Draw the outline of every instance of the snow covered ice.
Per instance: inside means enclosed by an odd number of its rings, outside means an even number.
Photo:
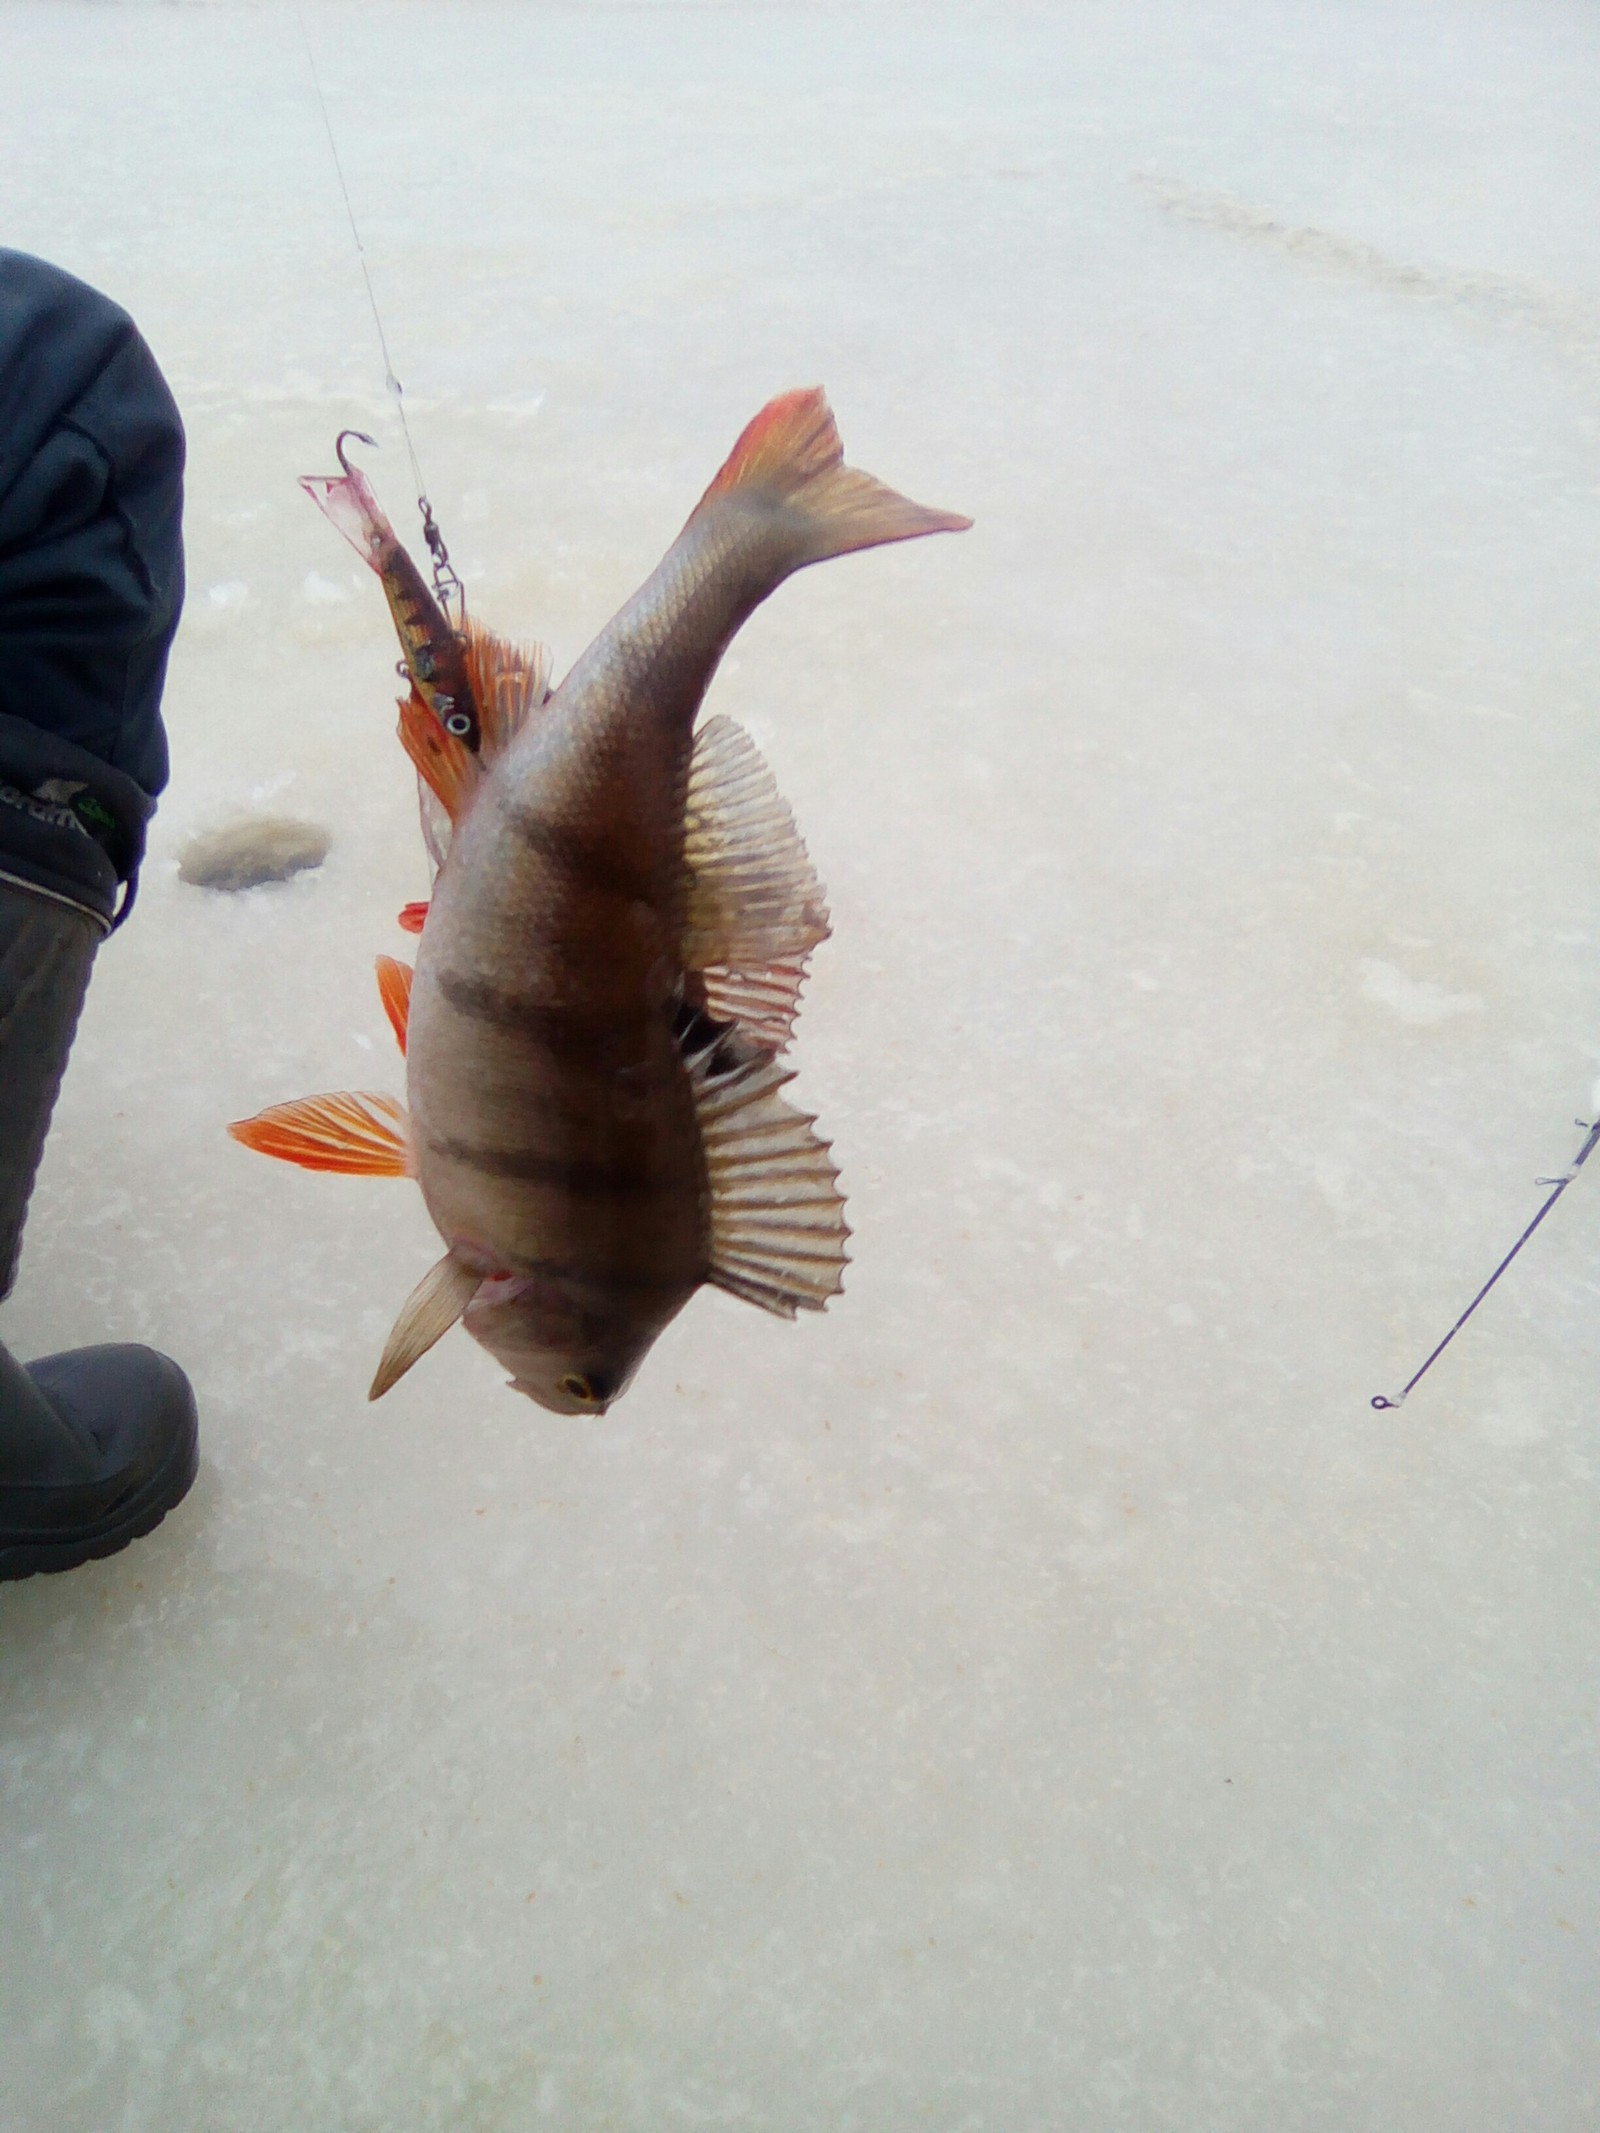
[[[166,702],[175,762],[135,920],[102,952],[0,1335],[23,1356],[106,1337],[151,1340],[190,1369],[202,1407],[202,1478],[158,1533],[111,1561],[0,1595],[0,2125],[26,2133],[693,2127],[960,2133],[1588,2129],[1600,2112],[1597,1598],[1600,1174],[1588,1173],[1401,1414],[1379,1414],[1570,1160],[1599,1062],[1600,19],[1565,0],[1031,5],[308,5],[304,14],[431,496],[478,613],[571,659],[654,564],[747,418],[776,390],[824,382],[853,464],[977,520],[969,535],[830,563],[787,584],[744,632],[710,699],[756,735],[809,843],[835,914],[799,1023],[799,1095],[835,1138],[856,1232],[846,1297],[794,1328],[702,1293],[598,1426],[538,1413],[457,1333],[376,1409],[363,1394],[394,1311],[438,1248],[413,1189],[270,1167],[226,1140],[225,1121],[311,1089],[402,1086],[371,970],[426,881],[380,591],[294,485],[352,424],[383,439],[363,463],[410,541],[409,473],[293,7],[13,4],[0,8],[2,238],[92,279],[135,313],[188,420],[190,599]],[[254,810],[329,827],[322,868],[231,898],[177,880],[188,839]]]

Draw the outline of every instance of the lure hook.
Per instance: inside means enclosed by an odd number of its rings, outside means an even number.
[[[345,440],[352,437],[375,450],[381,448],[376,439],[367,434],[351,427],[341,431],[336,439],[335,452],[342,470],[348,477],[357,471],[351,465],[346,455]]]

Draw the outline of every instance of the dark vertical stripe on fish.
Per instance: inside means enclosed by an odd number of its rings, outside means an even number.
[[[675,1185],[675,1180],[654,1177],[635,1166],[609,1164],[556,1156],[537,1150],[481,1146],[457,1140],[428,1137],[426,1144],[431,1153],[490,1175],[551,1186],[581,1196],[624,1198],[647,1198]]]
[[[613,1056],[628,1037],[642,1034],[652,1018],[648,1010],[631,1009],[623,1013],[597,1012],[542,1001],[464,973],[446,970],[437,973],[437,987],[447,1003],[461,1014],[500,1029],[528,1035],[553,1052],[574,1058]]]
[[[509,1250],[502,1255],[506,1268],[511,1272],[579,1288],[602,1288],[609,1298],[618,1293],[665,1297],[681,1296],[686,1286],[682,1279],[651,1276],[617,1266],[608,1258],[599,1265],[588,1265],[576,1260],[559,1260],[521,1255]]]
[[[630,866],[613,852],[599,848],[560,823],[527,806],[505,797],[500,801],[506,818],[519,837],[542,859],[596,892],[631,901],[652,902],[656,885],[649,874]]]

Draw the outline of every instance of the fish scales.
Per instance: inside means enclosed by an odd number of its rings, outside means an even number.
[[[805,533],[729,501],[688,526],[663,563],[561,686],[539,724],[492,767],[482,797],[459,829],[424,932],[412,1002],[408,1086],[421,1186],[442,1235],[513,1269],[555,1260],[601,1290],[618,1276],[648,1282],[676,1307],[707,1275],[709,1197],[690,1082],[670,1027],[681,964],[684,805],[694,716],[725,646],[752,608],[795,566]],[[537,1183],[506,1155],[550,1169]]]

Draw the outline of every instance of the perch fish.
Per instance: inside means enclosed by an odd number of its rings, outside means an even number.
[[[654,1340],[700,1285],[710,1283],[790,1319],[840,1291],[848,1230],[828,1147],[780,1093],[793,1074],[783,1063],[809,955],[829,931],[821,890],[790,815],[752,742],[725,717],[694,724],[710,679],[740,624],[793,571],[836,554],[970,525],[967,517],[922,507],[846,465],[825,395],[814,389],[779,396],[752,421],[657,569],[547,697],[539,661],[479,632],[468,678],[483,728],[476,753],[427,707],[401,715],[402,737],[442,818],[431,841],[440,866],[414,973],[383,957],[379,985],[407,1061],[407,1111],[385,1096],[342,1094],[277,1106],[228,1130],[248,1145],[312,1168],[415,1177],[447,1250],[404,1305],[370,1390],[378,1398],[457,1320],[509,1370],[512,1386],[558,1414],[602,1414],[625,1388]]]

